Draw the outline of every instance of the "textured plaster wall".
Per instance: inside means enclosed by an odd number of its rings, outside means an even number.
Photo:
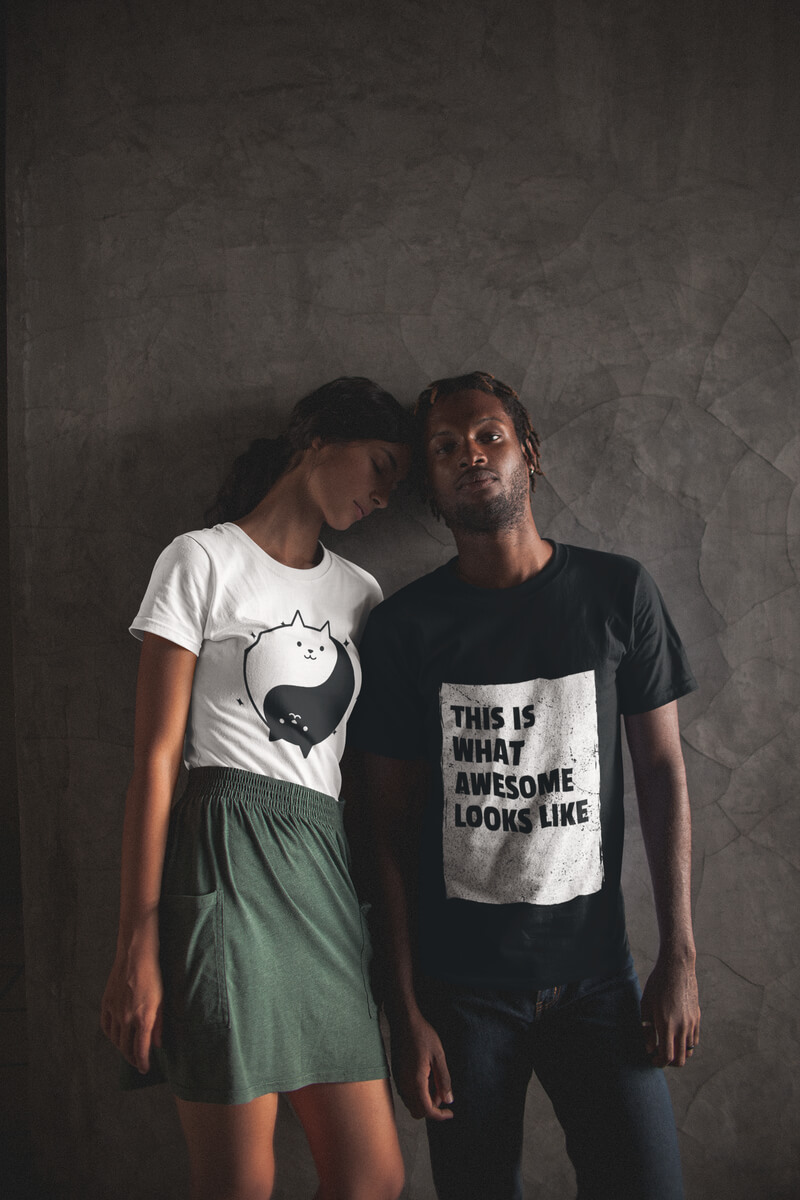
[[[98,1003],[114,947],[122,795],[130,766],[135,645],[126,632],[158,551],[178,531],[196,526],[224,468],[250,437],[276,428],[292,400],[337,373],[368,373],[409,401],[431,377],[481,366],[518,387],[542,436],[545,473],[534,507],[542,533],[641,557],[659,580],[702,685],[681,707],[695,817],[694,894],[704,1017],[702,1048],[689,1068],[671,1077],[690,1199],[789,1197],[797,1185],[798,956],[797,639],[800,522],[798,432],[798,27],[786,3],[480,0],[295,0],[170,3],[163,0],[29,0],[15,5],[10,48],[10,435],[16,684],[35,1131],[44,1170],[82,1199],[180,1197],[185,1163],[169,1098],[117,1093],[114,1056],[97,1029]],[[409,497],[335,545],[374,571],[389,591],[449,556],[448,535]],[[552,1200],[572,1193],[560,1129],[535,1084],[528,1109],[527,1195]],[[636,961],[646,973],[656,946],[646,866],[634,818],[628,836],[626,894]],[[311,1195],[314,1174],[291,1116],[281,1120],[278,1200]],[[410,1200],[432,1197],[422,1129],[400,1114]]]

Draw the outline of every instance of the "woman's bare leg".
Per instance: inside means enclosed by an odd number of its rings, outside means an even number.
[[[349,1083],[317,1084],[286,1094],[305,1130],[320,1180],[318,1200],[397,1200],[404,1183],[404,1169],[398,1141],[388,1080]]]
[[[190,1102],[177,1099],[178,1112],[189,1152],[191,1175],[191,1200],[270,1200],[274,1178],[273,1138],[277,1111],[277,1094],[267,1094],[245,1104],[231,1105]]]

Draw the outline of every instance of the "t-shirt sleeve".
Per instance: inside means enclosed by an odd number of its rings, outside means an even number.
[[[160,555],[154,567],[148,587],[138,613],[130,628],[130,632],[141,641],[145,632],[153,633],[199,655],[204,636],[210,607],[213,578],[213,568],[208,554],[201,544],[189,535],[180,535]]]
[[[691,672],[684,648],[655,582],[645,569],[640,565],[634,586],[631,627],[628,644],[617,671],[617,682],[620,710],[625,716],[654,710],[696,689],[697,684]]]
[[[348,743],[359,749],[390,758],[413,760],[425,758],[426,750],[421,701],[415,679],[413,646],[409,645],[401,624],[388,618],[385,607],[381,604],[370,615],[359,650],[363,677],[360,695],[348,725]]]

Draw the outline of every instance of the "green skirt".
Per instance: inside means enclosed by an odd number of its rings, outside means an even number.
[[[209,767],[191,770],[187,787],[172,811],[166,852],[159,917],[164,998],[163,1050],[153,1052],[151,1074],[143,1077],[131,1069],[125,1084],[135,1086],[166,1079],[180,1099],[214,1103],[241,1104],[266,1093],[291,1091],[312,1084],[386,1078],[388,1070],[369,978],[370,945],[367,925],[350,877],[341,805],[331,797],[300,786],[235,769]]]

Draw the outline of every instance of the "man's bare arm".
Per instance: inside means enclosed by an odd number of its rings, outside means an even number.
[[[682,1067],[699,1039],[700,1021],[691,912],[691,818],[675,701],[652,711],[625,717],[626,733],[633,763],[641,826],[651,875],[660,939],[659,957],[643,991],[642,1015],[648,1047],[656,1065]]]
[[[427,768],[425,762],[399,760],[364,754],[364,770],[373,824],[382,913],[382,933],[387,942],[385,958],[388,964],[387,1007],[392,1033],[392,1056],[395,1081],[401,1096],[413,1118],[450,1119],[452,1111],[442,1106],[452,1103],[450,1079],[440,1039],[418,1008],[415,989],[412,933],[414,914],[412,898],[416,896],[421,813],[428,785]]]

